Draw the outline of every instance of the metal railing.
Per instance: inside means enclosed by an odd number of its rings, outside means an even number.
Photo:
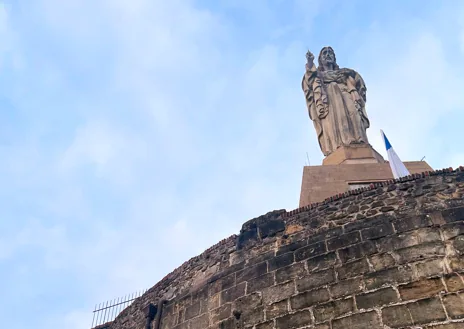
[[[143,295],[147,290],[142,290],[116,299],[107,301],[96,305],[93,312],[92,326],[90,327],[93,328],[111,322],[116,318],[119,313],[127,307],[132,304],[135,299]]]

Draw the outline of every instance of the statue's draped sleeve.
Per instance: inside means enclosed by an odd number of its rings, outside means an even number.
[[[309,116],[313,123],[316,131],[320,146],[322,147],[321,143],[321,139],[323,131],[320,119],[324,116],[323,110],[322,93],[323,93],[322,86],[320,80],[317,76],[317,70],[314,64],[309,69],[307,68],[302,80],[302,88],[305,95]]]
[[[366,93],[367,89],[363,79],[362,78],[359,73],[355,72],[355,80],[356,88],[359,94],[362,98],[365,104],[366,100]]]
[[[355,87],[359,96],[360,96],[362,102],[361,111],[360,115],[361,113],[362,120],[364,123],[364,127],[365,129],[369,128],[370,124],[365,107],[366,99],[366,93],[367,89],[365,84],[364,81],[359,73],[355,72],[355,78],[354,76],[355,83]]]
[[[349,69],[342,69],[347,76],[346,82],[349,92],[353,96],[353,100],[361,118],[363,125],[364,129],[369,128],[370,124],[365,107],[366,101],[366,93],[367,89],[363,79],[360,74],[353,70]]]

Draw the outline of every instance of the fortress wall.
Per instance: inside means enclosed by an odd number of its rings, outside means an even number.
[[[146,329],[146,309],[151,302],[156,306],[161,298],[166,300],[162,312],[160,329],[251,328],[262,329],[281,328],[315,328],[319,329],[364,328],[401,328],[406,327],[444,329],[464,328],[464,171],[459,169],[428,173],[393,182],[343,194],[321,203],[292,211],[278,210],[246,222],[238,236],[232,236],[187,262],[157,284],[125,310],[110,325],[110,329]]]

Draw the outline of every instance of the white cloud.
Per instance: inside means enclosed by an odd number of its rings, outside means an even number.
[[[303,166],[308,150],[312,165],[320,163],[321,156],[300,87],[307,41],[314,31],[326,31],[324,26],[312,26],[311,21],[323,9],[316,4],[298,1],[290,12],[298,18],[287,17],[281,26],[272,19],[280,16],[268,2],[239,3],[235,10],[246,7],[250,16],[256,15],[268,30],[270,39],[248,45],[237,32],[234,19],[225,14],[197,8],[194,1],[113,0],[87,1],[36,0],[29,6],[31,13],[16,19],[16,24],[23,24],[21,46],[33,50],[35,40],[25,27],[29,16],[39,35],[48,40],[47,49],[28,53],[20,77],[12,82],[15,103],[33,124],[17,133],[23,136],[1,150],[3,178],[8,179],[30,216],[13,221],[18,245],[0,251],[0,259],[10,259],[28,247],[37,252],[47,275],[66,276],[85,298],[70,288],[66,312],[53,308],[42,327],[88,328],[85,307],[99,301],[151,286],[177,266],[221,239],[238,232],[242,222],[271,210],[297,207]],[[368,88],[368,109],[373,125],[369,132],[372,142],[382,150],[377,130],[381,125],[392,140],[405,142],[393,145],[406,161],[423,154],[423,149],[415,149],[434,127],[434,117],[448,115],[464,104],[458,88],[462,79],[447,59],[447,46],[433,29],[414,28],[408,33],[392,36],[390,29],[378,30],[374,27],[338,57],[340,62],[351,60],[366,80]],[[304,24],[308,28],[304,37],[293,33]],[[460,154],[450,156],[452,163],[460,161]],[[423,118],[423,125],[410,123]]]
[[[90,328],[92,323],[92,315],[88,309],[83,309],[79,310],[74,310],[58,316],[47,316],[47,318],[44,322],[42,326],[52,328],[57,328],[61,327],[69,329],[77,329]]]
[[[15,66],[19,65],[20,60],[16,53],[12,50],[14,50],[15,35],[11,28],[11,24],[7,6],[4,2],[0,2],[0,37],[2,41],[0,45],[0,73],[5,67],[5,65],[9,64]]]
[[[361,73],[364,77],[368,90],[367,94],[368,112],[371,122],[371,128],[367,131],[371,142],[382,154],[385,149],[378,130],[383,129],[391,141],[393,146],[404,162],[408,161],[420,160],[425,154],[430,161],[432,166],[441,164],[434,158],[433,153],[437,152],[446,141],[441,139],[432,132],[436,127],[438,120],[452,115],[464,106],[464,96],[460,91],[460,73],[464,68],[456,63],[449,60],[445,50],[442,37],[437,35],[429,23],[420,22],[418,26],[409,32],[405,31],[403,35],[394,39],[386,38],[390,30],[380,31],[374,27],[368,34],[359,51],[360,56],[357,67],[366,67]]]
[[[135,134],[124,132],[124,128],[97,119],[92,121],[88,121],[84,126],[77,129],[75,137],[68,149],[64,153],[61,162],[61,169],[65,171],[80,170],[82,166],[89,165],[95,168],[96,175],[109,180],[113,183],[129,184],[133,182],[134,169],[134,164],[145,159],[148,155],[149,150],[145,141]]]

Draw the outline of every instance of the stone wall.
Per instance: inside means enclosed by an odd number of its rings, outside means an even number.
[[[448,329],[464,328],[464,197],[464,168],[427,173],[335,196],[324,202],[289,212],[284,210],[274,211],[245,223],[239,235],[230,237],[188,261],[157,284],[120,314],[111,325],[111,329],[146,329],[146,311],[149,304],[158,305],[159,318],[150,323],[149,328],[162,329],[252,328],[259,329],[284,328],[351,329],[366,328],[413,328]],[[160,299],[166,301],[161,309]]]

